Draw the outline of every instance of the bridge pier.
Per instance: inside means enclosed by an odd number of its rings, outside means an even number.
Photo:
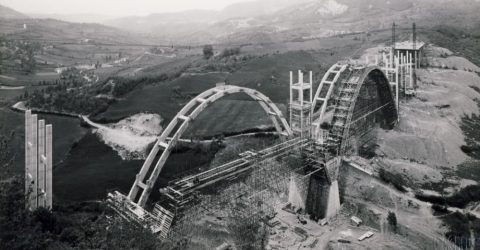
[[[296,211],[301,208],[304,212],[305,211],[307,204],[307,197],[309,189],[310,182],[310,178],[306,178],[301,174],[294,172],[293,172],[290,177],[289,191],[288,198],[288,202],[291,204],[295,211]]]
[[[294,209],[296,211],[301,210],[316,220],[323,219],[330,219],[336,215],[340,208],[339,187],[337,178],[338,168],[341,163],[338,159],[333,161],[332,166],[320,166],[312,168],[308,170],[302,170],[302,172],[293,172],[290,178],[289,193],[289,197],[288,201]]]
[[[329,189],[327,204],[327,207],[325,217],[327,219],[335,216],[340,209],[340,200],[339,191],[338,180],[336,180],[330,184]]]

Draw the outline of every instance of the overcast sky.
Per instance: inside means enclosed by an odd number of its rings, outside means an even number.
[[[219,10],[230,4],[238,2],[244,2],[249,0],[0,0],[0,4],[4,5],[24,13],[51,14],[87,14],[85,13],[101,14],[111,16],[140,15],[146,15],[152,13],[171,12],[194,9],[202,9]]]

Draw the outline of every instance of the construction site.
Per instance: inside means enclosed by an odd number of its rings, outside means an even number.
[[[480,0],[388,0],[283,0],[129,1],[97,0],[94,7],[57,0],[5,0],[0,6],[0,195],[0,249],[158,249],[181,250],[382,249],[469,250],[480,249],[480,58]]]
[[[399,43],[395,42],[395,23],[392,30],[392,44],[380,53],[367,55],[359,60],[348,60],[339,62],[330,67],[315,91],[311,72],[290,72],[290,87],[289,118],[285,117],[269,98],[256,90],[221,83],[192,99],[175,117],[162,133],[143,165],[127,195],[117,192],[110,193],[108,199],[110,206],[127,220],[147,227],[164,240],[183,242],[192,249],[207,249],[214,246],[218,249],[243,249],[244,244],[255,249],[298,249],[302,247],[323,249],[328,246],[334,249],[355,249],[359,247],[382,248],[395,243],[394,239],[385,240],[385,232],[389,232],[386,211],[362,208],[351,201],[357,192],[364,192],[362,185],[372,188],[372,183],[381,184],[377,179],[382,162],[368,160],[369,154],[377,143],[379,131],[392,130],[400,120],[401,100],[415,96],[417,84],[416,72],[421,66],[424,43],[416,40],[415,24],[411,40]],[[187,128],[208,105],[225,96],[233,93],[243,93],[259,103],[271,120],[277,132],[277,143],[264,149],[241,152],[236,160],[224,163],[210,169],[170,181],[167,186],[159,190],[152,190],[169,155]],[[435,249],[450,249],[451,243],[436,237],[423,243]],[[393,201],[406,204],[407,209],[417,209],[421,206],[400,193]],[[160,200],[149,201],[150,192],[160,192]],[[428,237],[417,236],[412,242],[421,245]],[[377,242],[362,243],[372,237],[384,239]]]

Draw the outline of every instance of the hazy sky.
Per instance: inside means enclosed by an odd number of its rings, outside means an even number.
[[[7,6],[23,13],[56,14],[64,14],[87,13],[102,14],[110,16],[139,15],[144,15],[152,13],[170,12],[194,9],[206,9],[219,10],[230,4],[237,2],[244,2],[249,0],[0,0],[0,4]]]

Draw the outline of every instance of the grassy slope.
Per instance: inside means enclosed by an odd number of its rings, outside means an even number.
[[[182,106],[186,104],[186,100],[181,100],[174,98],[173,89],[174,86],[179,86],[186,91],[199,93],[210,88],[215,86],[216,83],[223,82],[225,78],[225,74],[207,74],[209,75],[197,76],[189,76],[180,78],[170,82],[146,86],[144,88],[135,90],[125,96],[125,98],[114,104],[104,113],[98,116],[98,118],[105,118],[108,120],[114,120],[142,112],[147,112],[158,113],[165,119],[170,120],[180,110]]]
[[[237,85],[255,89],[270,97],[273,102],[286,105],[288,101],[289,70],[294,70],[301,69],[305,71],[312,70],[315,72],[314,82],[318,85],[319,80],[330,65],[342,58],[349,52],[353,51],[354,47],[345,47],[344,50],[334,49],[332,54],[330,50],[320,51],[295,51],[278,54],[261,56],[252,60],[235,72],[229,74],[225,73],[217,74],[210,74],[191,76],[185,76],[170,82],[147,86],[140,89],[135,90],[124,97],[124,99],[110,106],[108,110],[97,117],[98,119],[104,118],[107,120],[115,120],[141,112],[152,112],[160,114],[165,120],[165,125],[169,122],[178,111],[186,104],[188,100],[182,100],[174,97],[172,91],[175,86],[179,86],[183,92],[194,94],[202,92],[210,88],[214,87],[216,83],[225,81],[229,84]],[[239,95],[227,99],[246,100],[251,100],[247,97]],[[277,79],[274,83],[271,79],[272,75]],[[219,110],[218,105],[216,109]]]
[[[135,177],[144,162],[140,160],[124,161],[111,148],[100,141],[96,135],[89,133],[82,138],[76,147],[72,148],[71,155],[54,170],[53,187],[56,198],[63,200],[81,201],[86,200],[101,199],[105,197],[108,191],[117,190],[127,194]],[[183,172],[200,167],[207,163],[211,160],[209,155],[202,151],[188,150],[171,154],[154,189],[155,190]],[[151,196],[155,198],[158,192],[154,191]],[[191,159],[196,159],[193,163]]]
[[[476,65],[480,65],[480,32],[478,28],[479,26],[475,28],[470,28],[457,27],[445,25],[439,25],[434,28],[422,31],[429,41],[436,44],[441,47],[447,48],[453,52],[459,53],[457,54],[468,59]]]
[[[237,132],[242,131],[256,127],[274,127],[270,119],[265,112],[257,102],[249,100],[234,100],[224,99],[214,103],[203,112],[199,116],[192,124],[186,132],[184,138],[188,138],[191,134],[192,136],[199,135],[206,136],[215,135],[228,132]],[[286,113],[286,105],[280,105],[279,107],[285,115]]]
[[[77,141],[85,134],[86,130],[80,127],[79,123],[76,119],[47,115],[40,115],[39,119],[45,119],[47,123],[53,125],[53,150],[54,164],[56,164],[63,160],[68,153],[72,144]],[[14,112],[6,108],[0,108],[0,133],[5,134],[14,133],[13,145],[12,146],[17,154],[15,162],[15,168],[19,172],[23,171],[24,153],[24,117],[22,113]]]

